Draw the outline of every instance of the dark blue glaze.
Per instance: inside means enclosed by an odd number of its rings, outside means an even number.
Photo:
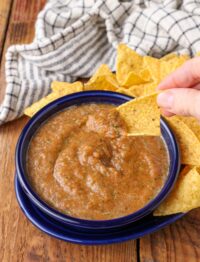
[[[15,189],[18,202],[21,208],[25,215],[31,222],[33,224],[42,231],[53,237],[66,241],[78,244],[87,245],[96,245],[109,244],[121,242],[142,237],[147,234],[152,233],[172,223],[184,216],[184,213],[167,216],[161,217],[154,217],[150,214],[138,221],[134,222],[123,228],[119,228],[114,231],[116,232],[111,232],[106,229],[102,233],[90,232],[83,232],[78,229],[73,229],[64,223],[55,220],[40,210],[27,196],[24,192],[16,176],[15,179]]]
[[[97,103],[109,103],[119,105],[132,99],[132,97],[113,92],[103,91],[88,91],[74,94],[63,97],[51,103],[38,112],[27,124],[23,130],[17,144],[16,151],[16,171],[19,181],[24,191],[34,205],[40,208],[42,212],[56,220],[66,224],[74,229],[79,228],[92,231],[92,230],[99,231],[106,229],[112,230],[111,229],[123,227],[142,218],[152,212],[165,198],[171,190],[176,180],[180,166],[180,156],[177,144],[173,134],[163,119],[161,119],[161,128],[162,136],[167,146],[169,154],[170,162],[169,173],[166,182],[158,195],[143,208],[130,215],[115,219],[109,220],[89,220],[74,218],[57,211],[49,206],[44,202],[40,198],[33,190],[27,179],[26,172],[26,157],[29,144],[31,138],[42,123],[51,116],[59,111],[66,109],[68,107],[77,104],[94,102]]]

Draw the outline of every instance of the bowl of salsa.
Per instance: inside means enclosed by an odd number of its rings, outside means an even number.
[[[86,91],[63,97],[51,103],[37,113],[27,124],[23,130],[19,139],[16,150],[16,172],[20,183],[24,191],[32,202],[43,212],[57,221],[61,221],[74,228],[90,230],[98,230],[113,229],[125,226],[138,220],[152,212],[165,198],[171,190],[176,180],[180,165],[180,157],[178,147],[174,135],[163,119],[161,117],[161,136],[128,136],[126,124],[115,109],[118,105],[129,101],[132,97],[113,92],[103,91]]]

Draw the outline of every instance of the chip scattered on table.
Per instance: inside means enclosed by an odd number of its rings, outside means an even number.
[[[80,82],[76,82],[72,84],[68,83],[65,83],[66,85],[63,84],[63,82],[59,82],[62,84],[58,84],[58,82],[54,82],[52,86],[52,88],[54,91],[45,97],[36,102],[29,107],[25,109],[24,114],[31,117],[35,114],[41,109],[45,106],[57,99],[66,95],[68,95],[76,92],[83,91],[83,84]]]
[[[118,113],[119,112],[121,117],[123,118],[126,123],[128,128],[128,134],[131,135],[139,136],[143,135],[152,136],[160,136],[160,110],[158,107],[156,100],[157,94],[154,94],[149,96],[137,98],[123,104],[118,107],[117,106]]]
[[[96,71],[93,76],[89,79],[88,83],[93,82],[95,81],[97,77],[101,76],[105,76],[108,75],[113,76],[113,74],[108,66],[109,65],[103,64],[96,70]]]
[[[118,88],[117,91],[118,92],[129,96],[136,97],[134,93],[130,91],[132,90],[128,89],[121,87],[122,88]]]
[[[189,128],[190,128],[199,140],[200,142],[200,125],[199,121],[195,118],[193,117],[177,116],[177,118],[178,118],[185,123],[188,127]]]
[[[159,60],[163,61],[168,61],[174,58],[177,58],[179,56],[175,53],[170,53],[164,56]]]
[[[192,130],[187,124],[183,122],[181,118],[177,116],[174,116],[169,118],[165,118],[175,134],[180,148],[181,156],[181,162],[182,164],[193,165],[200,165],[200,141],[193,131]]]
[[[64,91],[62,92],[66,91],[66,95],[68,91],[68,95],[69,94],[77,92],[83,91],[83,83],[79,81],[72,83],[64,82],[54,81],[51,83],[51,87],[52,91],[57,92]]]
[[[181,66],[188,60],[186,56],[178,56],[180,57],[175,57],[172,59],[168,61],[161,61],[160,66],[160,80],[162,80],[173,72]]]
[[[127,78],[130,72],[134,72],[134,74],[138,75],[143,69],[142,65],[143,63],[143,57],[138,54],[133,50],[124,44],[119,44],[118,46],[117,53],[116,72],[117,82],[118,80],[119,84],[123,86],[126,82],[127,80]]]
[[[132,86],[128,89],[127,89],[132,95],[133,96],[137,98],[143,96],[145,96],[145,91],[144,84],[139,84],[141,85],[134,85]]]
[[[133,96],[131,97],[136,97],[145,96],[145,91],[143,83],[142,85],[136,85],[132,86],[129,88],[127,88],[121,87],[117,89],[117,92],[122,93],[126,95]]]
[[[188,56],[179,56],[175,55],[171,56],[169,54],[167,58],[167,56],[160,59],[155,58],[147,56],[146,56],[143,58],[144,62],[144,66],[148,69],[153,80],[159,83],[166,77],[182,65],[189,59]]]
[[[195,208],[200,207],[200,176],[199,169],[196,167],[190,167],[186,166],[179,175],[178,179],[172,191],[163,203],[154,211],[154,215],[157,216],[162,216],[169,215],[177,213],[187,212]]]
[[[116,91],[116,90],[119,86],[117,82],[115,74],[113,74],[107,65],[103,64],[98,68],[98,69],[94,75],[90,78],[88,82],[84,84],[84,90],[105,90]]]
[[[148,82],[152,79],[151,78],[150,74],[148,70],[140,70],[142,71],[135,73],[137,72],[132,71],[128,73],[127,77],[122,84],[122,86],[126,87],[130,87],[132,85],[143,84]]]
[[[154,81],[154,82],[159,83],[161,81],[160,70],[160,65],[161,61],[159,59],[148,56],[145,56],[143,59],[144,66],[149,70],[151,76]]]

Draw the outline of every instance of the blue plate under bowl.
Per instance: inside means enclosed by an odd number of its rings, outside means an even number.
[[[53,237],[57,238],[61,240],[78,244],[87,245],[96,245],[109,244],[116,243],[139,238],[156,231],[174,222],[184,216],[185,214],[182,213],[168,216],[160,217],[154,217],[151,213],[147,216],[136,222],[129,224],[127,227],[119,229],[114,232],[107,232],[107,230],[102,233],[88,233],[73,229],[64,223],[55,220],[40,210],[27,196],[24,192],[16,175],[15,180],[15,186],[16,196],[19,204],[23,212],[30,222],[42,231]]]
[[[142,218],[150,213],[162,202],[172,189],[178,175],[180,166],[180,156],[176,140],[172,132],[163,119],[161,119],[161,130],[162,136],[166,144],[169,155],[169,170],[167,178],[164,185],[156,197],[139,210],[127,216],[109,220],[89,220],[72,217],[64,214],[54,209],[45,203],[33,190],[27,178],[26,163],[27,152],[31,138],[42,124],[50,117],[56,113],[73,105],[78,105],[84,103],[107,103],[117,105],[119,105],[126,102],[134,98],[119,93],[104,91],[89,91],[85,92],[81,92],[63,97],[51,103],[39,111],[27,124],[23,130],[19,139],[16,150],[16,173],[22,188],[32,204],[40,209],[44,216],[48,216],[55,220],[75,229],[98,232],[104,232],[106,228],[109,232],[113,232],[113,230],[118,230]]]

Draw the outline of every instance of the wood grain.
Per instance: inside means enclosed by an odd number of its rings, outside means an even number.
[[[184,217],[175,223],[153,234],[143,237],[140,241],[140,262],[158,262],[162,261],[167,262],[175,261],[188,262],[196,262],[200,261],[200,234],[199,236],[200,228],[200,210],[198,209],[192,211]]]
[[[81,246],[63,242],[50,237],[36,229],[26,218],[18,206],[15,196],[14,187],[14,176],[15,172],[14,159],[15,146],[19,135],[27,120],[24,116],[23,118],[7,124],[0,128],[0,157],[1,161],[0,168],[0,252],[0,262],[37,261],[50,261],[54,262],[67,261],[86,261],[90,262],[115,261],[123,262],[130,261],[136,261],[136,241],[131,241],[121,244],[105,246]],[[45,0],[14,0],[7,33],[6,38],[3,58],[2,63],[4,66],[5,59],[5,51],[9,45],[17,43],[26,43],[31,42],[34,34],[34,22],[37,14],[44,4]],[[5,88],[4,67],[2,65],[0,74],[0,93],[2,99]]]
[[[10,13],[12,6],[12,0],[2,0],[4,1],[0,1],[0,60],[1,62],[1,57],[3,52],[3,48],[6,36],[7,28],[10,15]]]

